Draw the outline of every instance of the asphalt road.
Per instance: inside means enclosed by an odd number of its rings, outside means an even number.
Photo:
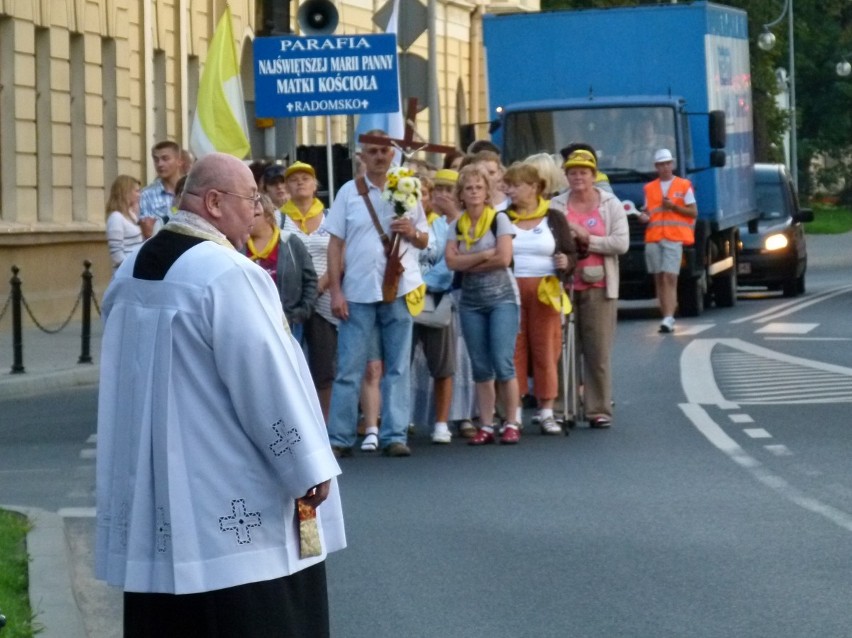
[[[807,295],[792,301],[763,293],[744,293],[735,309],[715,309],[696,319],[679,320],[676,335],[658,336],[654,310],[634,305],[620,314],[615,362],[616,423],[610,432],[576,428],[570,437],[546,438],[528,429],[518,447],[470,448],[457,440],[449,447],[430,446],[425,430],[415,434],[411,459],[392,459],[363,455],[344,460],[341,484],[350,547],[328,560],[333,635],[338,638],[459,637],[787,637],[852,635],[849,593],[852,589],[852,481],[849,470],[849,404],[852,400],[852,324],[848,320],[852,259],[844,256],[812,265]],[[95,394],[92,388],[0,404],[0,501],[50,509],[92,507]],[[107,638],[116,617],[115,592],[94,590],[85,571],[93,519],[71,517],[67,526],[79,582],[87,586],[81,605],[102,619],[90,635]]]

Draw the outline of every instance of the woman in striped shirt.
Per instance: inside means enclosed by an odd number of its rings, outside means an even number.
[[[332,386],[336,371],[337,331],[338,319],[331,314],[330,297],[328,292],[327,251],[330,235],[325,227],[326,211],[321,201],[315,197],[318,186],[314,168],[309,164],[296,161],[285,170],[284,177],[290,198],[281,208],[283,219],[283,229],[291,232],[306,245],[318,277],[318,296],[313,313],[304,324],[304,340],[306,345],[308,362],[321,405],[323,416],[327,419]]]

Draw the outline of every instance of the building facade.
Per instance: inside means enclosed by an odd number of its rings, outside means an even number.
[[[43,323],[64,320],[79,293],[84,260],[91,261],[95,294],[102,295],[111,274],[105,239],[105,200],[113,180],[122,173],[136,177],[145,185],[155,177],[148,151],[155,142],[169,138],[187,147],[207,46],[226,4],[224,0],[0,0],[0,273],[11,275],[11,266],[18,266],[28,304]],[[490,5],[464,0],[437,0],[431,7],[435,19],[432,46],[436,59],[440,139],[429,141],[457,145],[459,124],[487,121],[481,37],[481,15],[489,10],[512,11],[537,10],[528,0]],[[252,43],[257,29],[258,9],[254,0],[229,0],[248,113],[253,115]],[[334,33],[345,34],[379,32],[373,20],[386,0],[343,0],[336,4],[340,21]],[[291,144],[316,145],[326,142],[326,118],[295,118],[289,121],[276,120],[277,140],[285,130]],[[280,153],[281,144],[269,143],[271,133],[250,117],[249,126],[254,158]],[[332,142],[353,146],[353,118],[335,117],[330,119]],[[423,59],[429,58],[430,40],[428,29],[406,51]],[[417,131],[426,137],[437,129],[427,109],[418,114]],[[298,0],[290,3],[291,29],[298,33]],[[9,316],[0,321],[0,333],[8,329]],[[0,309],[8,292],[0,287]]]

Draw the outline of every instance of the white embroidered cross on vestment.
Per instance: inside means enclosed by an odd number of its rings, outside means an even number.
[[[157,541],[157,551],[164,554],[167,550],[168,543],[171,536],[170,531],[171,524],[166,520],[164,507],[157,507],[157,514],[156,533]]]
[[[261,527],[261,519],[260,512],[246,512],[245,499],[235,499],[231,501],[232,515],[219,518],[219,524],[221,532],[236,531],[236,536],[238,544],[246,544],[251,543],[250,527]]]
[[[275,441],[268,446],[275,456],[280,456],[286,453],[293,454],[293,446],[301,441],[297,428],[294,427],[284,430],[283,420],[279,420],[271,426],[277,437]]]

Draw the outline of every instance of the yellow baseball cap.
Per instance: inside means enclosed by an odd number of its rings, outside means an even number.
[[[566,169],[581,167],[589,168],[593,171],[597,171],[596,159],[593,153],[580,149],[581,150],[576,150],[569,155],[563,166]]]
[[[437,171],[436,171],[433,177],[433,183],[438,184],[449,185],[453,186],[458,182],[459,172],[451,169],[442,169]]]
[[[300,161],[296,161],[288,167],[286,169],[283,176],[285,180],[290,176],[297,172],[305,172],[309,174],[314,178],[316,178],[316,173],[314,168],[309,164]]]

